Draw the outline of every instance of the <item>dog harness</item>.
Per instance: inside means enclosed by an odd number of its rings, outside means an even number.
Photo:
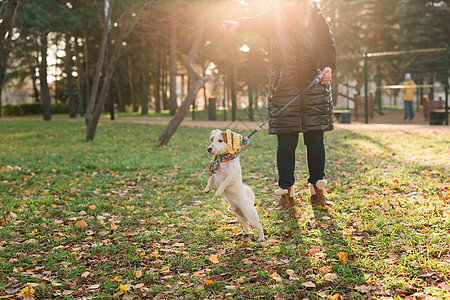
[[[225,162],[230,161],[236,158],[240,155],[241,151],[241,147],[248,145],[249,141],[248,137],[244,137],[239,134],[235,133],[228,129],[227,132],[227,139],[228,153],[221,155],[215,155],[209,167],[209,171],[214,175],[218,170],[221,162]]]

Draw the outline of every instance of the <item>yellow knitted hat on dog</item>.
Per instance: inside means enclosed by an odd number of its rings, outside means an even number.
[[[249,145],[248,144],[249,140],[247,137],[243,137],[242,135],[235,133],[228,129],[227,130],[226,132],[227,136],[227,141],[228,151],[229,153],[234,155],[237,151],[239,149],[243,146]]]

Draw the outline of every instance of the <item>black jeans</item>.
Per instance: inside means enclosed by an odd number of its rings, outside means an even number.
[[[295,151],[298,143],[299,135],[298,133],[287,134],[278,134],[277,163],[279,178],[279,186],[284,189],[294,185],[295,181],[294,175],[296,158]],[[325,166],[325,158],[324,135],[323,131],[311,131],[303,133],[303,140],[307,150],[307,159],[309,174],[308,182],[314,184],[325,176],[324,170]]]

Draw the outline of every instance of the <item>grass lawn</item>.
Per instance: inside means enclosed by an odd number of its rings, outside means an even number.
[[[336,204],[331,208],[311,206],[308,200],[305,148],[299,145],[296,174],[299,204],[287,214],[272,211],[277,177],[275,160],[276,138],[263,132],[254,136],[249,146],[243,149],[241,160],[244,182],[252,186],[257,198],[256,205],[267,239],[263,244],[243,235],[235,217],[228,212],[225,199],[202,193],[208,178],[208,166],[211,158],[206,151],[210,129],[180,127],[167,147],[155,148],[154,143],[165,127],[152,125],[100,123],[93,143],[85,143],[85,122],[0,122],[0,298],[75,299],[137,298],[174,299],[274,299],[305,299],[426,299],[450,299],[450,136],[435,133],[371,132],[337,130],[326,134],[328,195]]]

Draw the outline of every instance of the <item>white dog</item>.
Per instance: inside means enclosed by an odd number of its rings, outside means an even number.
[[[249,234],[249,223],[258,233],[257,241],[263,241],[265,240],[262,226],[259,221],[259,216],[254,206],[255,196],[251,188],[242,182],[242,173],[239,159],[240,147],[248,143],[248,139],[228,130],[225,133],[217,129],[212,131],[210,136],[212,143],[206,148],[210,154],[215,155],[214,159],[210,166],[210,170],[213,174],[209,179],[206,187],[204,193],[210,192],[214,183],[218,188],[215,194],[216,198],[223,194],[230,205],[229,210],[234,213],[244,230],[245,234]]]

